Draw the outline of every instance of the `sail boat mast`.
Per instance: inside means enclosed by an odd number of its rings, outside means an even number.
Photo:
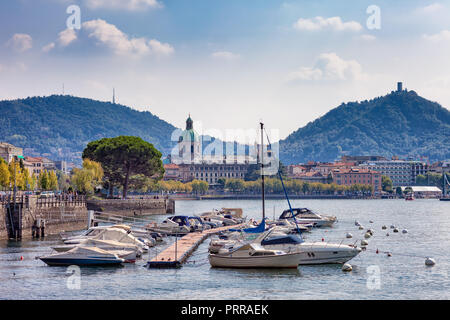
[[[262,179],[262,216],[263,222],[265,219],[265,190],[264,171],[264,158],[263,135],[264,125],[261,121],[260,125],[261,129],[261,159],[260,157],[261,163],[261,171],[260,171]]]

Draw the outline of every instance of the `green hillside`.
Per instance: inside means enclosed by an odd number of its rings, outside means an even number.
[[[422,156],[428,157],[432,161],[450,158],[450,111],[435,103],[418,96],[414,91],[399,91],[368,101],[345,103],[327,113],[323,116],[292,133],[284,140],[280,141],[280,158],[283,163],[301,163],[309,160],[322,161],[332,161],[344,155],[379,155],[387,157],[397,156],[418,158]]]
[[[0,101],[0,141],[5,141],[23,148],[27,148],[28,154],[33,153],[44,155],[56,160],[80,161],[82,152],[88,142],[104,137],[113,137],[121,135],[132,135],[139,136],[151,143],[165,154],[169,153],[171,149],[171,134],[176,128],[149,112],[139,112],[123,105],[64,95],[54,95],[47,97],[33,97],[25,99],[6,101]]]

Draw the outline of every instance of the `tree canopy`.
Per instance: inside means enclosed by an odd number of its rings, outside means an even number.
[[[161,158],[162,154],[150,143],[138,137],[130,136],[120,136],[113,138],[105,138],[90,142],[83,152],[82,159],[89,159],[101,163],[110,192],[111,197],[114,185],[121,185],[123,188],[123,198],[126,198],[131,176],[142,175],[147,177],[151,177],[157,180],[163,178],[164,170]]]

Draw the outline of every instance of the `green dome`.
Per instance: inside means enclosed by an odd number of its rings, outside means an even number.
[[[199,142],[200,140],[199,135],[192,129],[188,129],[190,130],[184,130],[180,136],[179,138],[179,142],[187,142],[185,141],[194,142]]]

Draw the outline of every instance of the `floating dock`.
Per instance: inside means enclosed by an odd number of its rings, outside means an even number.
[[[179,239],[178,239],[171,245],[149,261],[146,266],[149,268],[179,268],[203,241],[211,235],[223,231],[230,229],[237,229],[246,227],[246,223],[237,225],[223,227],[211,229],[200,232],[194,232],[187,234]]]

